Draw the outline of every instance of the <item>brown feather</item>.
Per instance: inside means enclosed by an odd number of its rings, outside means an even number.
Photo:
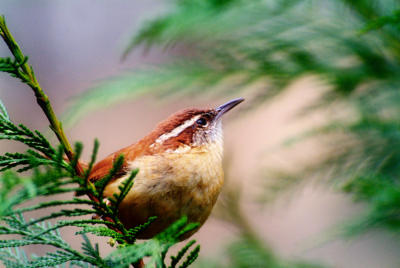
[[[154,143],[156,139],[165,133],[168,133],[189,119],[196,115],[212,111],[212,109],[185,109],[172,115],[165,120],[159,123],[151,133],[136,143],[115,152],[98,162],[93,168],[88,179],[93,182],[102,178],[108,174],[118,156],[123,155],[125,160],[122,168],[122,172],[120,172],[112,179],[116,179],[126,174],[127,163],[132,161],[139,156],[147,155],[151,155],[165,151],[169,149],[173,150],[184,144],[190,145],[192,141],[193,132],[195,129],[190,127],[184,130],[181,134],[176,137],[173,137],[167,140],[163,143],[156,146],[150,147]]]

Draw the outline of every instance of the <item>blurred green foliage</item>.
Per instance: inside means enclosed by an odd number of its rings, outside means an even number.
[[[232,0],[230,1],[175,1],[175,8],[170,12],[144,24],[142,28],[133,38],[125,52],[125,56],[134,48],[140,45],[148,49],[157,46],[178,50],[175,57],[167,63],[156,68],[136,71],[108,81],[80,96],[71,109],[76,116],[86,109],[95,109],[100,100],[102,104],[110,103],[151,90],[160,94],[166,94],[178,91],[192,92],[219,89],[225,92],[241,89],[259,80],[266,79],[267,83],[255,101],[259,102],[279,92],[295,79],[306,74],[318,74],[323,79],[334,86],[334,93],[345,95],[354,91],[357,86],[374,81],[396,76],[395,60],[398,56],[398,47],[395,30],[390,23],[381,29],[389,28],[386,33],[374,32],[362,35],[358,33],[371,21],[395,9],[396,1],[373,1],[375,5],[368,1],[314,1],[310,0],[260,1],[246,1]],[[183,55],[179,53],[180,48],[188,52]]]
[[[124,54],[126,58],[132,49],[139,47],[147,49],[158,47],[169,49],[175,57],[157,68],[135,71],[104,83],[83,94],[74,104],[71,110],[78,115],[96,107],[99,102],[111,104],[116,101],[150,91],[164,95],[182,91],[188,93],[217,89],[221,95],[243,90],[258,82],[264,83],[250,103],[259,104],[284,91],[290,83],[306,75],[316,75],[330,88],[312,107],[311,111],[335,106],[338,102],[350,108],[346,116],[315,132],[320,135],[340,133],[331,137],[332,150],[323,160],[311,168],[312,172],[330,170],[332,181],[338,182],[343,190],[368,205],[364,216],[355,220],[348,233],[352,235],[377,227],[391,230],[397,234],[400,230],[400,78],[400,3],[393,0],[270,0],[175,0],[170,11],[144,23],[140,31],[134,35]],[[248,249],[249,256],[257,255],[257,250],[250,252],[252,246],[245,243],[231,245],[229,252],[236,252],[230,255],[233,267],[261,267],[244,263],[234,257]],[[283,267],[270,262],[270,267]],[[238,245],[247,248],[240,251]]]

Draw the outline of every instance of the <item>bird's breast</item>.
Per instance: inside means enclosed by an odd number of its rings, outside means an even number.
[[[130,169],[138,168],[139,172],[135,178],[133,187],[123,201],[120,207],[121,219],[124,224],[130,227],[143,223],[151,216],[158,216],[157,221],[143,234],[143,238],[150,237],[165,228],[184,215],[188,216],[190,221],[202,224],[208,217],[221,189],[223,182],[222,157],[222,146],[218,144],[213,144],[206,147],[186,148],[179,148],[175,151],[166,152],[154,155],[142,156],[129,163]],[[118,186],[126,177],[115,180],[105,188],[105,196],[112,196],[112,193],[118,192]]]

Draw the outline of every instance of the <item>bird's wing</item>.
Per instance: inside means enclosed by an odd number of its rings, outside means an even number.
[[[112,181],[125,175],[130,171],[128,163],[132,161],[137,157],[141,155],[149,154],[150,152],[144,141],[139,141],[139,142],[131,145],[111,154],[105,158],[94,165],[89,176],[89,181],[94,182],[104,177],[109,173],[118,157],[123,154],[124,158],[124,161],[120,171],[117,172],[112,179]]]
[[[118,157],[122,154],[124,156],[124,160],[123,164],[121,168],[114,176],[113,180],[123,176],[128,172],[127,167],[127,154],[129,151],[129,147],[120,150],[116,152],[111,154],[102,160],[96,163],[92,169],[89,176],[89,181],[94,182],[104,177],[109,173]]]

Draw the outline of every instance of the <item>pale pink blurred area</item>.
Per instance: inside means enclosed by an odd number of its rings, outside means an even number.
[[[349,196],[317,183],[311,183],[289,192],[275,202],[262,208],[257,203],[265,177],[262,170],[278,167],[294,171],[320,154],[318,145],[311,143],[279,149],[282,143],[305,130],[325,122],[325,115],[321,113],[302,117],[296,116],[300,109],[319,96],[315,93],[325,88],[313,78],[303,78],[292,85],[286,92],[267,104],[251,110],[238,109],[227,116],[224,123],[225,149],[230,159],[228,183],[233,183],[242,189],[243,199],[242,207],[256,231],[281,257],[314,261],[332,267],[348,268],[352,267],[398,267],[400,263],[395,249],[399,247],[398,240],[387,233],[376,231],[351,240],[328,237],[329,229],[363,212],[363,204],[355,204]],[[121,54],[131,35],[146,19],[163,12],[167,7],[168,1],[80,0],[61,1],[57,0],[23,0],[19,1],[1,0],[0,13],[5,15],[8,26],[27,55],[43,88],[51,100],[57,114],[63,114],[74,96],[106,79],[130,69],[163,62],[168,56],[168,51],[162,53],[156,50],[145,54],[139,49],[133,52],[126,61],[121,61]],[[105,107],[90,113],[73,126],[65,129],[70,141],[82,141],[86,149],[82,157],[88,159],[95,137],[100,140],[99,158],[130,144],[144,136],[161,120],[177,110],[190,106],[214,106],[239,95],[222,97],[204,96],[199,93],[190,97],[174,96],[162,100],[149,94],[134,100],[127,100],[110,107]],[[44,131],[55,143],[55,139],[47,129],[48,122],[36,103],[31,90],[18,81],[2,73],[0,77],[0,98],[5,104],[13,121]],[[218,259],[224,248],[238,233],[234,226],[213,216],[194,237],[202,246],[200,257]],[[22,150],[24,147],[5,141],[0,141],[0,152]],[[73,229],[65,229],[64,238],[79,247],[79,241],[75,238]],[[98,239],[104,256],[112,250],[105,239]],[[8,51],[3,43],[0,43],[0,56],[8,56]],[[42,253],[44,249],[35,248],[33,252]]]

